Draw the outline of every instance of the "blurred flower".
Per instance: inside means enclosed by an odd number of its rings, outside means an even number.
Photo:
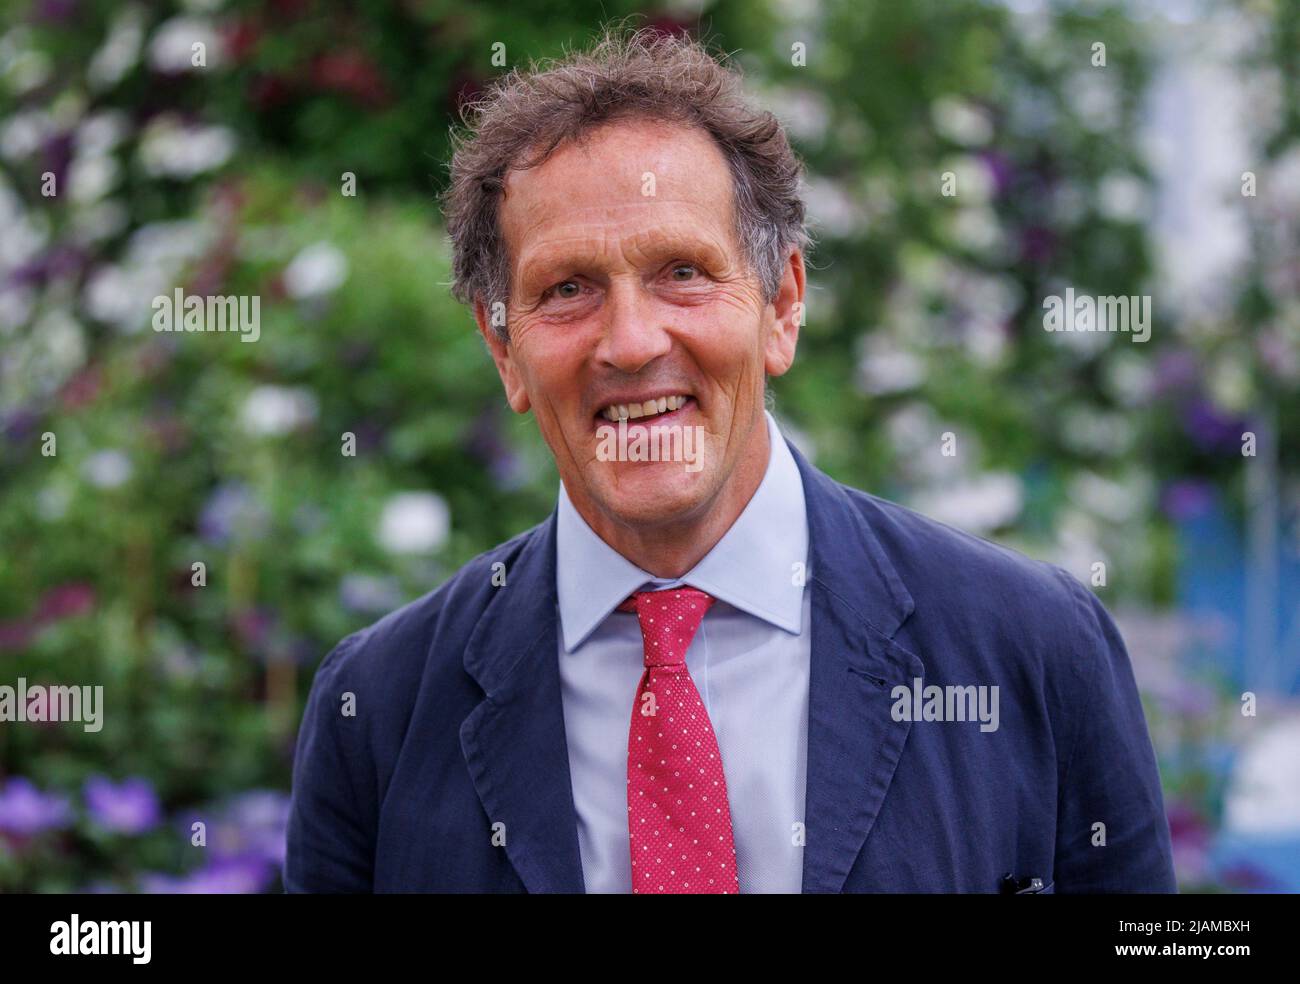
[[[265,647],[277,625],[277,620],[274,610],[263,607],[243,608],[230,616],[230,623],[242,647],[264,656]]]
[[[1112,172],[1103,178],[1098,188],[1098,207],[1101,214],[1111,220],[1130,222],[1138,221],[1144,217],[1147,205],[1147,189],[1145,184],[1134,175],[1123,172]]]
[[[317,418],[318,404],[315,395],[306,387],[288,387],[273,385],[262,385],[253,389],[245,400],[241,412],[241,422],[245,431],[255,436],[280,436],[313,422]]]
[[[346,280],[348,273],[348,262],[343,253],[330,243],[322,241],[312,244],[298,253],[284,271],[283,280],[286,292],[293,298],[302,299],[328,294],[339,287]]]
[[[93,820],[110,831],[131,835],[142,833],[155,827],[161,820],[161,808],[156,795],[149,781],[138,777],[129,778],[116,785],[105,777],[97,775],[86,780],[84,792],[87,807]]]
[[[947,139],[962,145],[982,145],[988,142],[993,134],[993,126],[988,113],[981,107],[955,97],[945,96],[935,101],[931,108],[931,115],[936,131]]]
[[[129,480],[133,472],[133,467],[129,458],[120,450],[111,449],[93,453],[83,464],[82,471],[88,481],[97,488],[106,489],[119,487]]]
[[[217,858],[196,871],[181,877],[149,873],[140,877],[140,890],[147,894],[255,894],[264,890],[276,873],[275,867],[258,858]]]
[[[1161,504],[1164,511],[1170,518],[1179,521],[1191,519],[1204,514],[1213,507],[1216,499],[1214,487],[1206,481],[1197,479],[1182,479],[1171,482],[1167,485],[1162,496]]]
[[[79,126],[75,136],[76,154],[87,157],[97,157],[110,153],[129,135],[131,124],[126,114],[120,110],[112,109],[99,111],[86,117]]]
[[[980,158],[984,163],[992,183],[993,195],[1000,196],[1006,193],[1010,188],[1014,175],[1013,167],[1009,159],[1003,154],[995,150],[983,150],[978,153]]]
[[[142,9],[132,5],[121,10],[114,19],[103,43],[90,60],[86,74],[87,81],[92,89],[101,89],[111,87],[121,79],[138,63],[144,34],[143,26],[144,18]]]
[[[1166,812],[1170,830],[1172,854],[1179,881],[1198,880],[1204,877],[1207,867],[1207,854],[1211,839],[1212,830],[1209,821],[1193,804],[1173,800],[1168,806]]]
[[[1183,349],[1175,349],[1162,352],[1157,356],[1154,373],[1155,395],[1161,395],[1184,390],[1196,384],[1200,377],[1200,368],[1196,356],[1190,351]]]
[[[36,495],[36,513],[42,519],[48,521],[57,521],[65,517],[71,504],[72,494],[68,487],[62,485],[56,486],[52,485],[41,489]]]
[[[1215,451],[1240,444],[1242,433],[1248,428],[1244,419],[1222,413],[1210,400],[1199,397],[1186,402],[1182,409],[1182,421],[1184,429],[1197,445],[1207,451]]]
[[[444,500],[436,494],[428,492],[406,492],[392,495],[383,507],[377,538],[383,548],[394,554],[430,552],[439,548],[446,540],[450,526],[449,510]]]
[[[218,169],[231,157],[235,149],[234,134],[226,127],[184,123],[176,116],[163,115],[150,122],[141,137],[138,154],[143,169],[149,176],[188,179],[200,174]]]
[[[217,859],[255,859],[277,867],[283,862],[285,854],[285,842],[290,803],[288,796],[279,790],[249,790],[231,798],[223,806],[209,829],[209,848]]]
[[[27,836],[49,830],[66,828],[71,823],[72,813],[69,801],[65,796],[41,793],[28,779],[16,777],[9,780],[0,792],[0,832]]]
[[[783,123],[791,137],[797,142],[817,144],[824,139],[828,131],[831,114],[825,94],[814,88],[806,87],[771,87],[764,94],[765,104]]]
[[[116,185],[119,175],[120,169],[115,159],[107,155],[73,157],[67,179],[69,199],[78,204],[90,204],[105,196]]]
[[[927,368],[924,360],[900,346],[895,338],[883,331],[872,331],[862,338],[857,366],[857,388],[868,395],[878,396],[910,390],[925,382]]]
[[[72,376],[65,385],[60,395],[63,407],[68,410],[76,410],[94,402],[102,388],[102,373],[98,366],[90,365]]]
[[[913,498],[912,507],[925,515],[969,532],[980,534],[991,532],[1010,524],[1019,516],[1023,505],[1022,483],[1016,475],[1003,472],[989,472],[972,478],[924,491]]]
[[[247,486],[241,483],[224,483],[216,488],[202,508],[198,520],[198,533],[204,539],[215,544],[224,544],[234,535],[244,538],[255,538],[266,528],[268,519],[266,509]]]
[[[390,98],[388,88],[378,66],[363,52],[355,48],[343,48],[322,53],[314,58],[310,70],[312,82],[321,89],[338,92],[350,97],[361,105],[374,108],[384,105]]]
[[[221,63],[224,53],[220,36],[211,21],[206,18],[182,15],[174,17],[160,25],[155,31],[149,46],[149,61],[154,70],[167,74],[177,74],[192,71],[202,67],[211,68]],[[204,48],[204,66],[194,66],[194,44],[202,44]]]
[[[867,223],[862,207],[853,194],[843,183],[811,174],[806,181],[804,191],[807,213],[807,220],[810,226],[835,236],[847,237],[861,231]]]
[[[45,593],[40,600],[34,619],[40,623],[60,620],[82,614],[93,608],[96,598],[95,588],[90,584],[81,582],[68,582],[56,586]]]
[[[366,614],[387,612],[401,605],[401,593],[395,580],[391,578],[382,578],[370,575],[346,574],[340,582],[339,591],[340,603],[345,610]]]

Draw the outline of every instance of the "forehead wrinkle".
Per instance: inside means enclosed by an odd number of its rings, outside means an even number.
[[[596,265],[610,257],[664,259],[677,255],[690,256],[700,254],[718,264],[726,263],[726,249],[718,241],[719,230],[711,227],[713,222],[697,223],[684,216],[673,216],[662,223],[648,226],[638,224],[627,230],[574,223],[573,216],[565,215],[566,224],[554,230],[540,229],[540,242],[525,249],[519,263],[519,279],[522,284],[553,268],[575,268]]]

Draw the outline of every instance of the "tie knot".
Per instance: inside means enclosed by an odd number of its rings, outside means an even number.
[[[643,640],[644,662],[646,667],[678,665],[684,662],[686,652],[705,614],[715,600],[711,595],[697,589],[687,587],[675,589],[635,593],[618,606],[618,610],[637,613]]]

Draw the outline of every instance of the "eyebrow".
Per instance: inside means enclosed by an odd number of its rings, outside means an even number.
[[[592,268],[596,263],[598,254],[580,247],[566,248],[562,251],[542,253],[527,258],[518,273],[518,283],[525,289],[549,286],[551,281],[572,272]],[[717,248],[701,239],[673,237],[655,240],[644,250],[653,265],[672,258],[693,259],[709,265],[724,262],[726,258],[718,253]]]

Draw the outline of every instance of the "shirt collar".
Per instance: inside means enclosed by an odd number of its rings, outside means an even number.
[[[724,536],[693,569],[678,579],[658,578],[639,568],[604,542],[577,512],[561,482],[557,512],[557,592],[565,649],[572,653],[602,621],[628,596],[649,583],[657,589],[687,584],[794,635],[802,630],[803,577],[796,577],[807,563],[808,529],[804,492],[797,465],[771,414],[765,412],[771,450],[765,476],[748,504]]]

